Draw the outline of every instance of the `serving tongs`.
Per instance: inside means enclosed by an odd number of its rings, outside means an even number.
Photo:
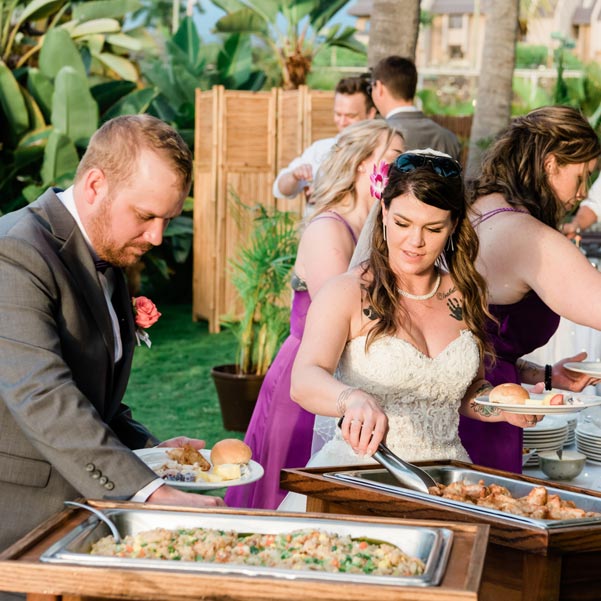
[[[437,487],[437,483],[427,472],[416,466],[403,460],[394,453],[381,441],[372,457],[377,461],[403,486],[410,489],[428,494],[430,494],[429,487]],[[341,417],[337,425],[340,427],[345,417]]]
[[[416,466],[401,459],[387,447],[384,443],[380,443],[373,457],[377,461],[390,472],[397,481],[405,487],[420,492],[429,493],[429,487],[437,487],[437,483],[427,472]]]
[[[95,515],[108,526],[114,538],[116,543],[120,543],[122,539],[116,526],[112,520],[104,513],[98,509],[82,503],[71,501],[64,501],[64,505],[76,507],[84,509],[94,514]]]

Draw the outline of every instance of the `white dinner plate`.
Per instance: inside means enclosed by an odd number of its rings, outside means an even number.
[[[595,361],[584,361],[582,362],[568,362],[564,364],[564,368],[568,369],[575,372],[587,375],[594,377],[601,378],[601,362]]]
[[[580,427],[576,429],[575,434],[578,438],[589,440],[593,442],[601,444],[601,436],[597,433],[593,433],[587,432],[584,428]]]
[[[483,406],[500,409],[509,413],[520,414],[543,415],[563,414],[577,412],[593,406],[601,405],[601,397],[593,395],[577,395],[569,393],[564,393],[564,405],[554,405],[538,406],[517,404],[501,403],[493,403],[488,400],[488,396],[476,397],[475,402]],[[535,399],[541,399],[548,395],[530,393],[530,398]]]
[[[261,478],[264,473],[263,467],[255,461],[251,460],[248,465],[246,474],[241,478],[233,480],[226,480],[218,482],[207,482],[202,480],[194,482],[184,482],[169,480],[165,480],[168,485],[181,490],[190,491],[205,491],[246,484],[253,482]],[[165,463],[172,460],[165,454],[172,448],[166,447],[160,447],[156,448],[151,448],[135,450],[134,453],[152,469],[155,470],[159,468]],[[210,450],[203,448],[200,452],[206,460],[210,462]]]

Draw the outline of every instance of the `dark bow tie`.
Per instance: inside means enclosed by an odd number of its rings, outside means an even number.
[[[94,262],[95,264],[96,270],[104,274],[107,269],[108,268],[112,266],[109,262],[100,259],[96,259]]]

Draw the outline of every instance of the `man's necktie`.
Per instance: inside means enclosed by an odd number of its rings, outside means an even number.
[[[115,363],[121,359],[123,352],[119,322],[115,309],[112,303],[112,296],[115,289],[115,272],[109,267],[113,267],[109,262],[99,259],[95,259],[94,261],[105,299],[111,320],[114,337],[115,346],[114,347]]]
[[[101,259],[95,259],[94,261],[97,272],[98,271],[102,273],[106,272],[107,268],[111,267],[110,263]]]

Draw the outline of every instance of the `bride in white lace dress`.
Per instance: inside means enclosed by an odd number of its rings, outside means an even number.
[[[309,465],[342,465],[365,463],[383,439],[391,449],[405,460],[452,459],[470,460],[458,437],[459,412],[478,420],[505,421],[524,428],[536,424],[536,417],[486,410],[472,401],[491,387],[484,378],[483,358],[489,351],[484,330],[487,297],[484,281],[473,266],[478,252],[477,238],[467,216],[460,165],[449,157],[429,151],[414,151],[402,154],[392,163],[371,236],[370,256],[360,266],[330,281],[316,296],[309,311],[305,333],[292,373],[292,398],[309,411],[336,419],[344,415],[341,430],[313,457]]]

